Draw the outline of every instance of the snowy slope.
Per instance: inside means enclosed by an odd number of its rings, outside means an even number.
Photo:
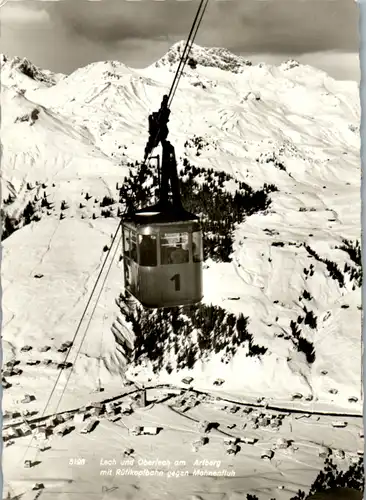
[[[252,402],[262,395],[277,406],[292,407],[291,396],[296,392],[313,398],[311,402],[296,402],[296,406],[311,410],[361,412],[360,388],[361,370],[361,289],[344,269],[346,263],[356,268],[348,253],[340,249],[343,240],[360,241],[360,112],[358,88],[356,82],[337,82],[321,71],[289,61],[278,67],[261,64],[256,66],[221,49],[192,48],[197,68],[187,67],[174,98],[169,131],[179,159],[186,157],[194,166],[223,171],[259,190],[264,183],[276,185],[268,211],[248,216],[236,229],[231,263],[206,262],[204,273],[204,302],[250,318],[249,330],[257,343],[269,349],[261,359],[248,357],[240,350],[229,364],[222,364],[218,354],[192,368],[168,376],[164,370],[158,377],[146,369],[128,369],[129,377],[141,381],[179,383],[184,375],[193,375],[195,388],[224,395],[228,398]],[[72,338],[104,258],[106,248],[117,225],[118,189],[134,161],[141,161],[147,137],[147,114],[158,108],[163,94],[168,91],[183,43],[174,45],[164,58],[144,70],[134,70],[117,61],[96,62],[69,75],[55,75],[26,63],[28,77],[19,59],[1,58],[2,152],[2,210],[19,228],[3,241],[2,283],[3,291],[3,360],[20,359],[23,374],[7,379],[14,384],[4,392],[3,409],[17,408],[20,395],[27,393],[37,396],[32,405],[41,412],[58,373],[54,366],[43,368],[24,364],[29,358],[63,360],[63,355],[55,350],[61,343]],[[116,258],[60,407],[67,409],[87,402],[99,383],[111,396],[118,395],[126,364],[110,330],[117,313],[115,300],[123,289],[122,265]],[[291,323],[302,313],[304,303],[317,319],[316,329],[302,324],[302,332],[315,346],[316,360],[310,365],[286,337]],[[38,220],[24,226],[24,208],[34,201]],[[344,277],[344,286],[330,276],[325,259],[337,265]],[[184,145],[197,135],[209,143],[197,157],[195,148]],[[101,217],[103,196],[115,199],[110,218]],[[220,389],[212,385],[218,376],[226,381]],[[37,348],[48,344],[52,349],[47,353],[37,353]],[[19,351],[26,343],[34,347],[28,354]],[[55,407],[62,390],[58,388],[51,406]],[[306,289],[312,299],[300,299]],[[34,109],[40,111],[34,121],[31,116]],[[320,260],[308,253],[315,250]]]

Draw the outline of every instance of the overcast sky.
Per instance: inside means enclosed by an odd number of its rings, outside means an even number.
[[[38,66],[58,72],[68,73],[93,61],[112,59],[119,60],[133,67],[145,67],[163,55],[173,43],[186,37],[189,31],[198,6],[198,0],[106,0],[100,1],[70,0],[54,1],[10,0],[1,7],[1,51],[11,56],[27,57]],[[325,70],[335,78],[359,80],[359,8],[354,0],[211,0],[196,39],[196,43],[205,46],[223,46],[236,53],[250,57],[255,62],[276,63],[290,57]]]

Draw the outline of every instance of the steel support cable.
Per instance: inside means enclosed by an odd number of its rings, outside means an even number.
[[[188,57],[189,53],[191,47],[190,46],[193,41],[192,34],[194,34],[195,27],[198,19],[199,19],[200,12],[205,1],[207,2],[207,0],[201,0],[195,17],[191,27],[183,52],[181,56],[180,61],[173,80],[168,96],[168,105],[169,107],[172,100],[171,96],[174,88],[179,81],[181,74],[183,71],[186,59]]]
[[[79,331],[95,291],[107,261],[112,249],[114,243],[118,234],[122,221],[121,219],[113,237],[111,245],[108,251],[98,275],[89,298],[77,327],[74,335],[72,341],[74,343]],[[47,401],[43,411],[41,417],[44,417],[49,404],[51,400],[60,378],[63,370],[63,367],[59,372],[50,395]],[[23,456],[22,460],[23,462],[33,441],[35,435],[33,435],[29,443]],[[63,362],[66,363],[72,349],[69,349],[67,353]]]
[[[95,303],[90,316],[84,333],[80,344],[77,350],[76,356],[73,365],[69,371],[69,373],[65,383],[65,385],[58,402],[54,413],[56,414],[67,387],[69,381],[71,376],[78,357],[80,353],[83,343],[85,339],[93,317],[101,295],[110,272],[113,263],[118,249],[121,236],[120,236],[112,257],[110,263],[103,281]],[[111,249],[113,245],[112,242]]]
[[[106,264],[114,243],[118,234],[119,229],[122,221],[120,221],[113,237],[112,242],[99,272],[91,293],[88,300],[83,312],[80,320],[76,329],[72,342],[74,342],[78,334],[85,316],[88,309],[97,286]],[[47,401],[46,406],[42,414],[43,417],[50,401],[52,397],[57,384],[61,376],[62,371],[61,369],[57,378],[53,389],[50,396]],[[65,357],[65,363],[70,355],[71,349],[69,349]]]
[[[185,66],[188,60],[190,51],[194,42],[199,28],[208,5],[208,0],[203,0],[197,13],[198,22],[195,21],[194,25],[192,26],[193,30],[193,35],[189,34],[191,38],[187,41],[186,47],[187,45],[187,54],[183,55],[181,60],[182,64],[179,75],[177,75],[177,79],[174,79],[168,100],[168,106],[169,108],[173,99]],[[203,4],[202,12],[199,14],[200,9]]]
[[[68,375],[63,389],[58,402],[56,408],[53,413],[55,416],[61,403],[63,397],[65,393],[71,376],[82,346],[85,339],[98,303],[105,284],[110,272],[113,263],[118,249],[121,237],[120,238],[116,246],[111,260],[99,292],[95,303],[91,313],[90,317],[80,344],[75,357],[73,366],[71,368]],[[111,249],[113,245],[112,242]]]

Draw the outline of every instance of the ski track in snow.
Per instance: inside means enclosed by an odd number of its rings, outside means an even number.
[[[99,383],[106,389],[100,399],[120,395],[123,373],[140,383],[169,383],[180,387],[183,376],[192,375],[194,388],[239,401],[255,402],[259,394],[274,406],[315,411],[361,412],[360,385],[361,369],[361,291],[347,279],[344,290],[330,277],[325,264],[310,258],[304,246],[294,246],[305,243],[341,268],[351,262],[347,253],[335,249],[344,239],[360,240],[360,181],[359,136],[360,110],[358,87],[354,82],[338,82],[310,66],[244,66],[237,72],[218,70],[221,59],[208,50],[194,46],[194,56],[206,64],[185,71],[173,101],[169,130],[178,158],[186,157],[195,165],[222,171],[258,190],[265,183],[275,184],[279,190],[270,194],[272,203],[266,213],[249,216],[235,230],[234,251],[230,265],[207,262],[204,268],[204,301],[250,317],[249,329],[256,343],[270,350],[259,362],[239,351],[229,365],[222,365],[219,355],[182,372],[155,376],[149,367],[131,370],[110,329],[119,314],[115,301],[123,289],[122,263],[114,262],[61,405],[63,410],[79,407],[94,398],[91,393]],[[1,178],[3,199],[16,198],[2,209],[17,220],[28,203],[45,192],[54,209],[40,211],[41,220],[20,228],[3,242],[2,282],[3,296],[3,359],[19,359],[23,374],[7,379],[14,385],[4,391],[3,410],[21,408],[16,402],[25,392],[37,396],[28,408],[42,410],[58,373],[54,368],[25,366],[26,360],[50,358],[60,363],[65,356],[54,351],[64,340],[71,340],[96,279],[117,224],[115,203],[113,218],[101,218],[99,203],[105,195],[117,199],[116,185],[128,174],[127,162],[141,161],[147,137],[147,115],[157,108],[175,73],[167,59],[140,71],[112,61],[91,64],[67,76],[44,73],[45,82],[30,79],[17,69],[17,60],[2,60],[3,157]],[[18,472],[16,455],[25,451],[28,438],[18,438],[16,444],[5,449],[5,483],[18,493],[27,490],[30,480],[47,484],[40,498],[47,500],[59,490],[64,499],[83,498],[103,485],[117,489],[108,493],[108,498],[159,500],[164,490],[166,500],[189,500],[194,493],[200,499],[244,500],[247,493],[257,494],[261,500],[287,500],[300,488],[306,491],[323,465],[316,452],[320,444],[345,449],[347,462],[364,444],[357,434],[361,425],[356,417],[349,417],[347,429],[332,429],[330,416],[295,420],[289,415],[278,434],[259,428],[240,431],[237,417],[201,405],[183,414],[162,403],[153,403],[147,411],[139,410],[115,424],[102,420],[91,436],[73,432],[66,438],[53,437],[51,447],[37,467]],[[121,452],[121,445],[136,449],[135,458],[179,457],[172,443],[187,462],[193,462],[190,440],[197,431],[193,424],[203,418],[221,423],[200,454],[235,468],[237,476],[223,479],[203,477],[184,479],[117,477],[100,477],[99,456],[112,458]],[[289,332],[289,323],[301,314],[303,304],[317,316],[317,329],[304,328],[304,335],[315,344],[316,361],[308,366],[303,355],[294,351],[291,341],[281,337]],[[236,457],[226,458],[220,435],[258,435],[257,446],[244,445]],[[294,438],[299,450],[290,454],[279,450],[268,465],[260,459],[260,451],[269,448],[279,434]],[[131,439],[126,428],[143,423],[164,427],[158,436]],[[79,448],[89,463],[85,469],[68,468],[67,459]],[[195,147],[185,149],[182,144],[196,135],[211,143],[195,157]],[[41,110],[34,124],[15,120],[31,113],[34,108]],[[314,396],[313,402],[290,402],[294,392]],[[73,359],[90,315],[90,309],[69,358]],[[273,155],[286,166],[286,172],[264,157]],[[129,341],[134,337],[125,323],[118,328]],[[314,275],[306,280],[302,269],[314,265]],[[225,380],[224,390],[211,385],[218,376]],[[313,298],[302,302],[298,299],[305,288]],[[51,409],[60,397],[62,387],[55,390]],[[233,431],[224,427],[233,418],[238,425]],[[34,347],[28,354],[19,352],[25,343]],[[37,347],[51,345],[48,353],[37,353]],[[348,403],[349,396],[358,396],[358,403]],[[62,200],[69,208],[60,210]],[[271,245],[282,241],[283,247]],[[61,387],[68,372],[61,377]]]

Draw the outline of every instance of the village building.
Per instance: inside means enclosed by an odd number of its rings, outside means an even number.
[[[289,441],[284,438],[280,437],[282,438],[277,439],[276,444],[276,448],[279,449],[287,449],[289,446],[290,445]]]
[[[199,431],[205,433],[209,432],[210,428],[210,422],[208,421],[201,421],[197,423]]]
[[[274,455],[274,451],[272,450],[266,450],[261,453],[261,458],[264,460],[270,460],[272,459]]]
[[[246,437],[241,440],[246,444],[254,445],[257,441],[257,439],[256,438]]]
[[[335,450],[334,451],[334,456],[339,459],[344,459],[345,457],[345,452],[343,450],[337,449]]]
[[[229,445],[226,451],[227,454],[230,455],[235,455],[239,450],[239,446],[236,444],[232,444],[230,445]]]
[[[85,414],[81,412],[78,412],[74,414],[73,420],[75,424],[81,424],[83,423],[85,418]]]
[[[154,426],[144,426],[142,432],[147,435],[154,435],[158,434],[158,427]]]
[[[329,457],[331,453],[331,451],[328,447],[324,446],[321,446],[318,451],[318,455],[319,457],[324,459]]]
[[[193,377],[186,377],[182,379],[182,383],[189,385],[193,381]]]
[[[23,346],[20,350],[20,352],[30,352],[28,351],[32,350],[32,346],[28,345]]]
[[[25,394],[23,398],[20,402],[23,403],[29,403],[35,400],[35,396],[33,395]]]
[[[347,422],[343,421],[333,421],[332,424],[333,427],[338,428],[343,428],[347,426]]]
[[[129,429],[129,434],[132,436],[137,436],[141,435],[143,428],[140,426],[133,426],[133,427]]]

